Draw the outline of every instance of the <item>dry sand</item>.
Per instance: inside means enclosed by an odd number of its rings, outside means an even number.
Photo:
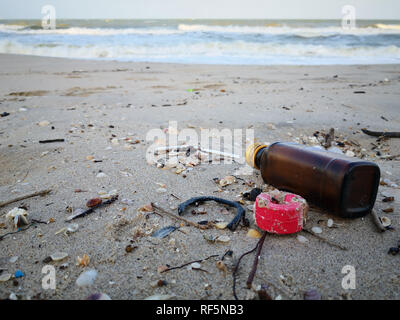
[[[253,128],[260,141],[288,141],[334,127],[338,135],[357,142],[366,150],[367,158],[380,166],[384,178],[400,183],[400,168],[398,160],[388,161],[375,156],[371,148],[376,139],[362,134],[360,129],[399,131],[400,65],[342,66],[219,66],[87,61],[11,55],[0,55],[0,113],[9,112],[9,116],[0,118],[0,201],[45,188],[52,188],[53,192],[47,196],[28,199],[0,208],[0,215],[17,206],[26,205],[30,217],[46,221],[52,218],[55,222],[36,226],[0,240],[0,267],[3,273],[14,273],[18,268],[25,273],[25,277],[0,284],[0,299],[7,298],[13,291],[20,299],[85,299],[90,293],[104,292],[114,299],[142,299],[155,294],[168,294],[180,299],[232,299],[232,265],[240,254],[254,247],[257,241],[246,236],[247,228],[241,226],[235,231],[210,229],[203,232],[188,225],[161,240],[146,235],[134,240],[135,251],[128,253],[124,252],[138,226],[149,231],[177,223],[169,218],[151,214],[147,219],[141,219],[136,209],[151,201],[168,208],[179,203],[170,193],[184,199],[200,195],[215,195],[234,200],[240,192],[251,189],[240,180],[220,193],[213,180],[233,173],[240,164],[203,164],[188,172],[186,177],[146,164],[145,153],[150,143],[144,140],[149,129],[168,127],[168,120],[177,120],[179,128]],[[379,234],[369,216],[355,220],[338,219],[316,209],[310,211],[307,227],[320,225],[323,230],[322,236],[348,247],[349,251],[342,251],[304,233],[310,242],[302,245],[294,235],[285,236],[267,235],[254,285],[271,284],[270,294],[285,299],[302,299],[305,290],[316,287],[324,299],[400,299],[399,256],[391,256],[386,252],[400,240],[398,232],[400,189],[381,185],[376,204],[378,214],[383,208],[394,207],[394,213],[384,214],[391,218],[396,231]],[[67,207],[80,208],[100,191],[108,191],[117,189],[121,199],[132,199],[134,204],[124,205],[120,201],[75,221],[81,226],[77,232],[68,236],[54,234],[66,225]],[[229,270],[226,275],[216,268],[216,257],[202,263],[203,271],[178,269],[159,275],[156,269],[162,265],[178,266],[186,262],[224,253],[233,249],[233,257],[225,260]],[[60,263],[52,263],[56,268],[57,290],[42,290],[43,259],[56,251],[68,252],[70,258]],[[244,259],[240,268],[237,287],[238,296],[243,299],[251,296],[245,284],[253,259],[253,254]],[[194,216],[189,212],[185,217],[194,221],[220,218],[229,219],[234,215],[221,215],[219,205],[205,204],[208,215]],[[344,276],[341,272],[344,265],[353,265],[356,270],[356,290],[344,290],[341,285]],[[99,273],[94,285],[80,289],[75,283],[78,276],[92,267]],[[126,151],[123,142],[118,146],[110,143],[113,134],[117,138],[130,136],[141,141]],[[209,244],[202,235],[228,235],[232,240],[227,244]],[[400,154],[399,139],[390,139],[381,154]],[[87,268],[76,266],[76,258],[86,253],[91,257]],[[255,172],[242,178],[262,186],[262,178]],[[395,203],[382,203],[382,190],[396,197]],[[39,144],[38,140],[64,138],[65,143]],[[337,228],[327,228],[323,223],[329,218],[341,225]],[[153,288],[150,283],[161,279],[167,282],[166,286]],[[166,184],[167,193],[157,193],[158,182]],[[88,155],[103,161],[95,163],[85,159]],[[95,178],[101,170],[106,174],[106,178]],[[49,126],[38,126],[40,121],[49,121]],[[0,235],[13,230],[9,227],[0,231]],[[13,256],[19,257],[15,263],[8,262]],[[273,123],[277,129],[271,130],[267,123]],[[66,269],[59,268],[63,262],[69,264]],[[364,90],[366,94],[353,94],[358,90]],[[88,192],[75,193],[77,188]],[[198,94],[187,89],[198,89]]]

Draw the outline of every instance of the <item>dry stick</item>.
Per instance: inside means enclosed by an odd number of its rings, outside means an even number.
[[[380,232],[385,232],[386,230],[386,229],[382,224],[380,219],[377,214],[375,210],[373,209],[371,212],[371,216],[374,223],[377,227]]]
[[[378,137],[398,138],[400,138],[400,132],[387,132],[371,131],[364,128],[360,130],[364,133],[371,136]]]
[[[185,222],[185,223],[200,229],[204,230],[210,228],[206,225],[201,225],[197,223],[192,222],[174,214],[166,210],[161,207],[157,206],[152,203],[152,207],[159,211],[159,212],[164,213],[173,218],[177,220]]]
[[[41,196],[45,195],[51,192],[51,189],[47,189],[45,190],[41,190],[43,191],[36,192],[22,196],[6,201],[0,203],[0,207],[3,207],[7,205],[18,201],[27,199],[32,197]]]
[[[242,258],[247,255],[253,252],[258,248],[259,242],[258,242],[256,246],[251,250],[241,255],[236,265],[232,275],[233,275],[233,288],[232,286],[233,293],[235,300],[238,300],[238,298],[236,294],[236,274],[238,270],[239,266],[240,263]]]
[[[261,252],[265,239],[267,232],[264,232],[264,233],[260,240],[259,241],[257,250],[255,258],[253,264],[253,266],[247,280],[246,285],[247,283],[247,288],[250,289],[252,285],[253,280],[256,273],[259,260]]]
[[[196,262],[200,263],[214,257],[218,257],[220,255],[212,255],[204,259],[191,261],[182,265],[174,267],[171,267],[160,272],[161,273],[167,272],[175,269],[179,269]],[[199,270],[204,271],[206,270],[200,269],[196,269]]]
[[[318,239],[330,245],[338,248],[347,252],[348,248],[335,243],[315,233],[310,230],[304,228],[301,230],[312,235]]]

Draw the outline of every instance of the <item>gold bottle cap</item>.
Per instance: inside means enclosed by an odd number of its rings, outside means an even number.
[[[255,160],[255,158],[259,150],[265,147],[267,147],[267,145],[261,144],[256,142],[248,146],[245,153],[245,159],[247,164],[253,168],[259,169],[261,169],[257,167]]]

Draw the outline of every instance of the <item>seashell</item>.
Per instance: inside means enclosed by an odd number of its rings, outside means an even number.
[[[79,227],[79,225],[75,223],[72,224],[66,228],[66,232],[67,234],[69,233],[73,233],[77,231]]]
[[[316,227],[312,227],[312,229],[311,229],[313,233],[318,234],[322,233],[322,229],[320,227],[314,226]]]
[[[6,218],[10,220],[14,220],[14,218],[21,215],[22,216],[26,216],[28,215],[26,210],[22,208],[15,207],[6,214]]]
[[[192,263],[190,266],[192,269],[200,269],[201,268],[201,264],[197,262]]]
[[[391,221],[388,217],[384,216],[380,218],[382,223],[383,227],[389,227],[391,225]]]
[[[353,151],[349,150],[347,151],[346,151],[345,155],[349,157],[354,157],[355,155],[355,153]]]
[[[68,253],[60,252],[55,252],[57,253],[54,253],[49,257],[53,260],[51,261],[59,261],[63,260],[68,257]]]
[[[88,200],[86,204],[86,205],[88,208],[92,208],[97,206],[102,203],[102,199],[98,198],[95,198]]]
[[[89,265],[90,261],[90,259],[88,255],[86,254],[85,253],[82,257],[82,259],[79,255],[77,258],[77,264],[78,266],[82,266],[85,267]]]
[[[152,205],[151,203],[146,205],[145,205],[137,210],[140,212],[153,212],[154,210]]]
[[[166,265],[162,265],[157,268],[157,273],[158,273],[160,274],[169,269]]]
[[[17,256],[13,256],[15,257],[11,257],[9,260],[10,263],[15,263],[18,259],[20,257]]]
[[[1,274],[0,277],[0,282],[5,282],[11,279],[12,275],[13,274],[7,273],[3,274]]]
[[[87,300],[112,300],[107,294],[101,293],[94,293],[96,294],[92,294],[85,299]]]
[[[88,286],[92,285],[96,279],[98,274],[98,272],[94,269],[92,269],[84,272],[77,278],[76,283],[79,287]]]
[[[217,238],[216,236],[212,236],[206,235],[204,233],[203,238],[208,241],[213,243],[215,242]]]
[[[103,178],[108,176],[104,173],[102,172],[101,172],[96,175],[97,178]]]
[[[152,237],[159,238],[161,239],[164,238],[177,229],[175,226],[169,226],[165,227],[156,231],[152,234]]]
[[[262,237],[261,233],[255,229],[249,229],[247,235],[248,237],[258,239]]]
[[[9,296],[9,300],[18,300],[18,298],[16,294],[12,292]]]
[[[49,121],[45,120],[38,122],[37,124],[42,127],[48,126],[50,123]]]
[[[305,237],[301,235],[297,235],[297,240],[301,243],[307,243],[309,240]]]
[[[217,268],[222,271],[226,272],[227,270],[227,268],[224,262],[222,261],[217,261],[216,264]]]
[[[226,176],[226,177],[222,179],[219,181],[219,185],[223,187],[231,184],[235,182],[236,182],[236,178],[232,176]]]
[[[228,243],[230,241],[230,237],[228,236],[220,236],[216,238],[216,241],[219,242],[224,243]]]
[[[17,229],[21,227],[29,224],[28,220],[27,219],[24,215],[18,215],[14,217],[14,227]]]
[[[156,192],[159,193],[163,193],[167,192],[167,189],[165,188],[160,188],[156,189]]]
[[[332,227],[334,222],[333,221],[332,219],[328,219],[327,224],[327,225],[330,229]]]
[[[228,224],[227,222],[219,222],[215,224],[215,226],[217,229],[221,229],[221,230],[226,228]]]
[[[68,253],[62,252],[56,252],[51,255],[50,256],[51,260],[55,261],[59,261],[63,260],[68,257]]]

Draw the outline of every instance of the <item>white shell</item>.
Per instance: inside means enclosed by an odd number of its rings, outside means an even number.
[[[53,260],[51,261],[59,261],[63,260],[68,257],[68,253],[60,252],[55,252],[57,253],[54,253],[49,257]]]
[[[322,233],[322,229],[320,227],[314,226],[316,227],[312,227],[311,231],[312,229],[312,233],[313,232],[317,234],[318,234]]]
[[[79,229],[79,225],[75,223],[71,224],[70,226],[68,226],[66,231],[69,233],[73,233],[77,231]]]
[[[307,243],[309,240],[305,237],[301,235],[299,235],[298,234],[297,239],[300,243]]]
[[[330,229],[333,225],[333,220],[332,219],[328,219],[327,224],[327,225]]]
[[[1,274],[0,277],[0,282],[5,282],[11,279],[12,275],[13,274],[7,273],[3,274]]]
[[[391,221],[388,217],[384,216],[381,218],[381,220],[383,227],[387,227],[391,225]]]
[[[226,243],[230,241],[230,237],[228,236],[219,236],[216,240],[216,241],[224,243]]]
[[[27,216],[27,212],[26,210],[21,208],[16,207],[14,208],[6,214],[6,218],[12,220],[16,217],[20,215],[25,216]]]
[[[201,268],[201,264],[197,262],[191,264],[191,268],[196,269],[200,269]]]

